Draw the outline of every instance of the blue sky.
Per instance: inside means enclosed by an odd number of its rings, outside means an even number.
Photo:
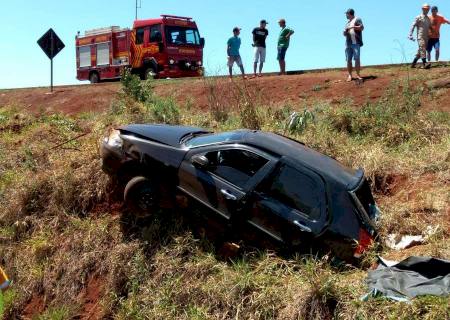
[[[378,64],[403,62],[405,54],[409,62],[416,51],[416,44],[406,39],[414,17],[419,14],[423,1],[409,0],[373,0],[369,1],[353,0],[338,1],[334,0],[317,0],[313,1],[295,0],[274,1],[264,0],[219,1],[215,0],[142,0],[142,7],[139,11],[139,18],[149,18],[165,14],[191,16],[197,21],[200,32],[206,39],[204,59],[208,74],[226,73],[226,43],[234,26],[240,26],[242,42],[241,53],[247,72],[252,68],[251,32],[262,17],[269,21],[268,55],[265,71],[277,71],[276,40],[279,30],[277,20],[284,16],[288,25],[296,31],[286,58],[288,70],[298,70],[345,66],[342,30],[346,22],[344,11],[351,6],[363,20],[366,28],[364,35],[365,43],[362,53],[362,64]],[[0,88],[47,86],[50,81],[50,62],[35,42],[52,26],[67,46],[54,60],[54,80],[56,85],[81,83],[76,80],[74,37],[77,31],[113,25],[132,27],[135,0],[87,0],[65,1],[43,0],[3,0],[0,14],[1,28],[0,73]],[[443,25],[441,32],[442,60],[450,60],[450,25]],[[450,1],[440,0],[430,4],[438,5],[441,13],[450,18]]]

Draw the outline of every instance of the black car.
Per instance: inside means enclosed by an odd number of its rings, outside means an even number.
[[[148,213],[166,203],[183,203],[187,206],[200,205],[208,218],[216,218],[233,234],[257,234],[289,247],[321,246],[329,249],[337,256],[348,261],[359,257],[377,237],[374,220],[379,213],[363,171],[349,169],[334,159],[309,148],[302,143],[277,134],[259,131],[243,130],[220,133],[213,133],[200,128],[180,126],[135,124],[121,127],[113,131],[103,142],[101,148],[104,172],[116,177],[125,184],[124,199],[137,213]]]

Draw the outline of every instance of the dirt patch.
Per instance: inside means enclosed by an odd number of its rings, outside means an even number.
[[[371,77],[363,84],[359,86],[356,82],[348,83],[342,80],[344,76],[339,72],[282,76],[267,76],[243,81],[237,77],[231,84],[226,78],[219,78],[214,80],[206,79],[199,79],[188,82],[181,82],[175,85],[162,85],[155,88],[158,95],[174,97],[182,106],[188,101],[192,101],[195,106],[205,110],[209,104],[208,98],[212,81],[217,87],[222,93],[222,97],[229,105],[233,105],[237,94],[241,90],[253,92],[261,104],[277,106],[288,104],[296,105],[311,102],[320,99],[335,103],[350,100],[357,106],[380,98],[392,80],[392,77]]]
[[[82,320],[95,320],[102,319],[104,314],[100,303],[104,292],[104,280],[100,277],[95,276],[91,276],[88,281],[86,288],[82,291],[79,297],[79,301],[83,304],[83,308],[81,313],[78,318]]]
[[[25,107],[27,111],[35,113],[40,112],[47,112],[52,113],[61,112],[67,114],[74,114],[93,111],[102,111],[109,107],[112,101],[115,97],[120,87],[120,83],[103,83],[105,84],[91,85],[67,86],[56,87],[53,94],[49,94],[48,88],[35,88],[7,90],[0,91],[0,106],[5,105],[11,105],[21,107]]]
[[[341,71],[331,71],[283,76],[267,76],[243,81],[238,77],[231,83],[225,78],[184,79],[170,80],[159,80],[155,82],[155,94],[166,97],[173,97],[181,107],[191,107],[206,109],[210,105],[209,92],[211,83],[215,83],[225,104],[233,105],[237,93],[243,88],[251,92],[250,96],[257,98],[259,104],[275,106],[282,106],[287,104],[305,106],[309,105],[318,100],[325,100],[332,104],[339,104],[343,102],[351,103],[357,107],[369,102],[379,100],[394,80],[402,79],[407,74],[397,68],[390,70],[379,70],[374,68],[365,70],[366,80],[362,85],[355,82],[349,83],[345,82],[345,73]],[[33,112],[61,112],[67,114],[106,110],[117,96],[121,86],[119,82],[91,85],[63,86],[55,88],[54,94],[48,94],[48,88],[39,88],[0,90],[0,106],[7,105],[15,105]],[[450,111],[450,105],[444,102],[450,98],[450,89],[443,88],[438,90],[436,100],[424,99],[422,108],[430,110]],[[430,70],[417,70],[417,73],[426,71],[430,78],[436,79],[447,76],[443,68],[434,68]]]
[[[408,177],[406,175],[398,174],[393,174],[387,173],[389,174],[376,174],[372,183],[374,192],[381,195],[388,196],[392,196],[396,194],[396,193],[404,188],[408,181]]]
[[[45,296],[36,294],[34,294],[30,301],[28,303],[25,307],[22,314],[22,318],[26,320],[30,319],[30,320],[34,318],[36,315],[40,315],[41,314],[45,311],[46,307]]]

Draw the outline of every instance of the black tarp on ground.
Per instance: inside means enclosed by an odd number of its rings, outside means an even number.
[[[417,296],[426,295],[445,296],[450,294],[450,261],[443,260],[429,257],[416,257],[412,256],[396,264],[389,266],[380,258],[381,262],[376,270],[370,271],[366,280],[370,290],[369,294],[364,297],[383,295],[389,298],[400,301],[406,301]]]

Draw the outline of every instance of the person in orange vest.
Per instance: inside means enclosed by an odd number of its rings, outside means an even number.
[[[440,28],[442,24],[450,24],[450,21],[438,14],[438,7],[434,5],[431,9],[432,14],[429,18],[431,22],[431,26],[429,34],[429,38],[427,46],[427,51],[428,61],[431,62],[431,51],[435,48],[435,57],[436,61],[439,61],[440,51]]]

